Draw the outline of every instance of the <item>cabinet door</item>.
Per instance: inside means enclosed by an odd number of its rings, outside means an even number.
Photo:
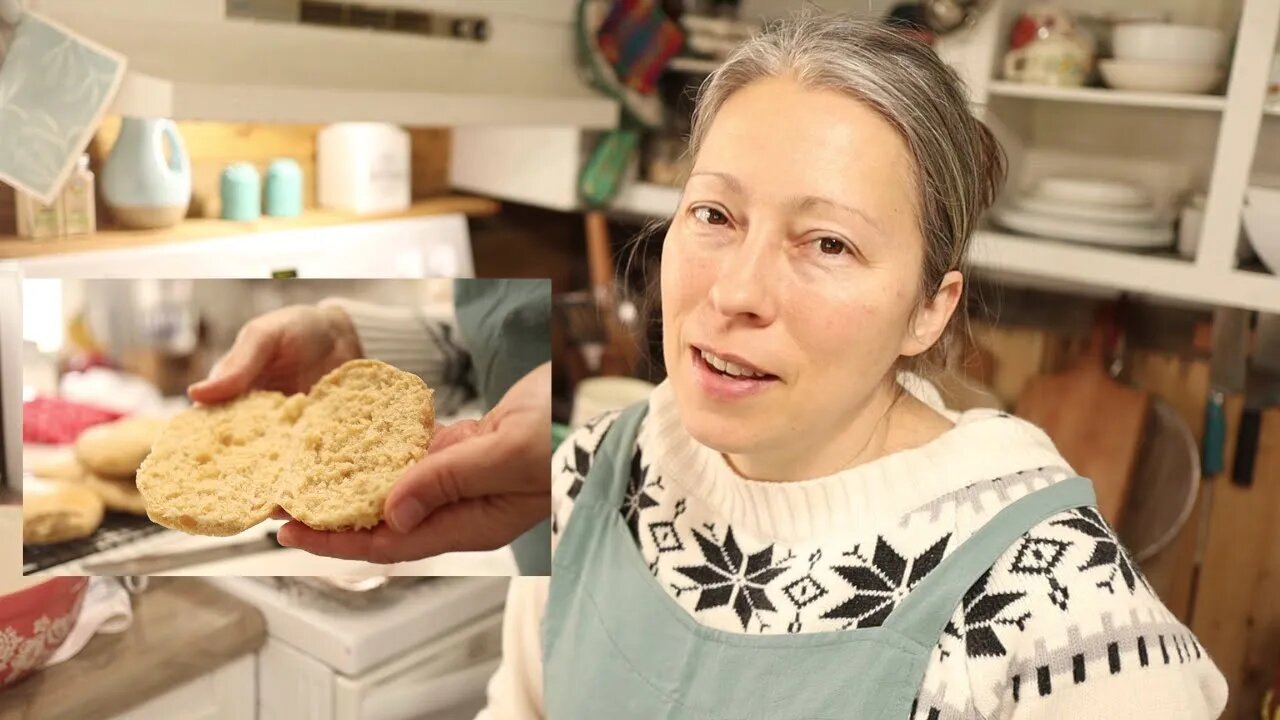
[[[287,643],[269,636],[258,656],[258,720],[293,720],[297,718],[312,720],[333,720],[333,671],[317,660],[300,652]]]
[[[188,720],[224,720],[228,718],[242,718],[251,719],[256,717],[256,656],[250,653],[209,673],[116,716],[116,720],[171,720],[176,717]]]
[[[491,614],[466,625],[444,637],[357,678],[337,677],[334,685],[335,720],[470,720],[485,704],[485,687],[497,667],[501,653],[502,614]]]

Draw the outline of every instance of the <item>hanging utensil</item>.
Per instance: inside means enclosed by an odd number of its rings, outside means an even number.
[[[1153,397],[1151,414],[1135,470],[1124,515],[1118,530],[1121,539],[1133,554],[1135,561],[1141,562],[1157,554],[1171,543],[1191,517],[1200,487],[1201,473],[1199,452],[1194,435],[1187,423],[1170,404],[1157,397]]]
[[[1255,473],[1255,463],[1261,431],[1262,415],[1267,408],[1280,405],[1280,315],[1259,315],[1257,319],[1256,342],[1252,360],[1245,375],[1244,386],[1245,399],[1233,465],[1232,479],[1234,484],[1244,487],[1251,487]]]
[[[1249,311],[1236,308],[1219,308],[1214,311],[1212,334],[1212,354],[1210,362],[1210,391],[1206,406],[1203,458],[1202,464],[1204,474],[1209,478],[1224,471],[1226,433],[1225,402],[1227,394],[1241,391],[1245,384]]]

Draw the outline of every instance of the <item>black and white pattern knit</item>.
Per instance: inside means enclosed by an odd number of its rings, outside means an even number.
[[[955,415],[956,428],[925,448],[907,451],[831,477],[797,483],[754,483],[736,476],[720,457],[682,432],[668,387],[662,385],[654,395],[631,460],[629,483],[619,509],[655,580],[699,623],[722,630],[750,634],[812,633],[878,626],[915,585],[988,520],[1015,499],[1074,475],[1042,432],[1015,418],[986,410]],[[967,593],[936,647],[917,701],[915,717],[925,720],[993,718],[1215,718],[1225,703],[1226,683],[1195,638],[1165,609],[1107,523],[1094,509],[1064,511],[1023,535]],[[601,438],[617,416],[611,413],[572,434],[553,457],[554,529],[557,539],[569,520]]]

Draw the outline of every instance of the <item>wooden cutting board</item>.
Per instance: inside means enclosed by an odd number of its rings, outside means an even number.
[[[1016,413],[1045,430],[1063,456],[1079,474],[1092,479],[1098,498],[1099,509],[1110,523],[1117,526],[1122,516],[1150,412],[1150,393],[1115,381],[1104,370],[1103,359],[1108,331],[1102,322],[1094,330],[1089,348],[1072,369],[1060,373],[1036,376],[1025,387],[1017,402]]]

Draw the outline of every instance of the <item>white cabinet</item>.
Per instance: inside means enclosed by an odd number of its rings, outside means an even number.
[[[172,720],[177,717],[186,720],[225,720],[229,718],[254,718],[255,713],[257,681],[255,656],[249,653],[211,672],[116,716],[114,720]]]
[[[573,55],[573,0],[460,2],[421,0],[367,0],[360,4],[370,11],[384,12],[397,8],[458,13],[483,17],[488,24],[488,38],[482,42],[416,34],[229,17],[222,0],[37,0],[35,9],[129,58],[128,72],[112,111],[116,114],[240,122],[324,123],[354,120],[380,121],[417,126],[509,125],[516,124],[609,128],[618,122],[618,104],[592,91],[577,74]]]
[[[485,687],[497,666],[501,652],[501,613],[494,613],[482,617],[389,662],[357,676],[344,675],[279,639],[271,638],[260,653],[258,667],[258,720],[292,720],[303,717],[313,720],[471,720],[485,703]]]

